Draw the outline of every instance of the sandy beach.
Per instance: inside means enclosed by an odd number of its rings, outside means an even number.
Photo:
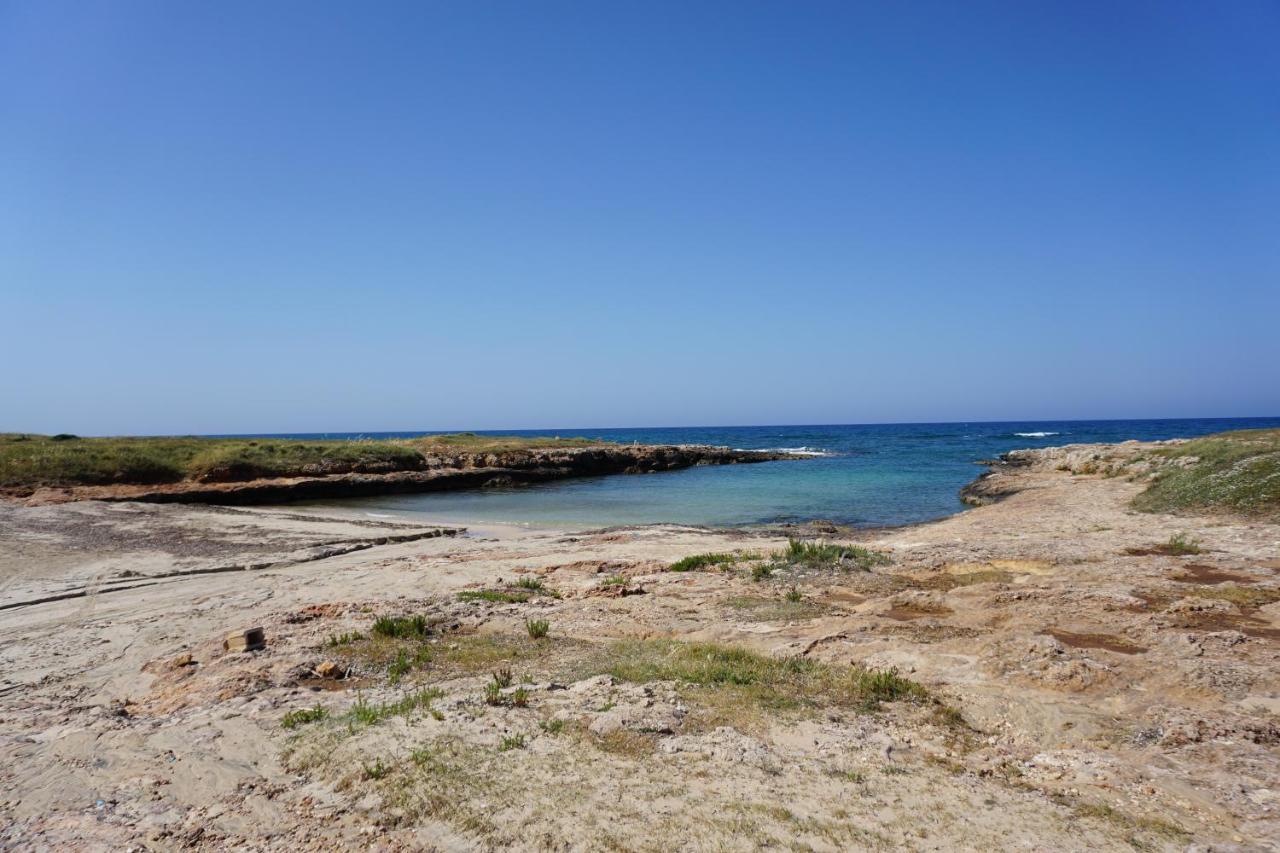
[[[1138,513],[1128,506],[1142,485],[1097,471],[1099,458],[1123,467],[1140,445],[1039,450],[985,478],[979,491],[1001,499],[938,522],[882,531],[695,528],[665,525],[596,530],[429,526],[292,507],[232,507],[87,501],[45,506],[0,505],[0,846],[10,849],[490,850],[853,849],[1276,850],[1280,821],[1280,524],[1219,517]],[[853,543],[889,557],[869,570],[769,564],[791,535]],[[719,649],[745,650],[760,679],[673,677],[671,639],[738,666]],[[856,704],[819,681],[890,668],[919,688]],[[259,626],[266,636],[260,651],[224,651],[224,636]],[[372,626],[378,617],[424,617],[403,635],[379,635]],[[776,661],[805,694],[764,690]],[[733,555],[691,571],[669,571],[675,560],[701,553]]]

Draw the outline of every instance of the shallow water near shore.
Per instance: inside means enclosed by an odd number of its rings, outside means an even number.
[[[603,526],[665,522],[704,525],[742,525],[819,519],[865,527],[909,524],[941,518],[964,509],[957,491],[982,471],[976,463],[1013,449],[1083,443],[1182,438],[1235,429],[1280,427],[1280,418],[1207,419],[807,426],[534,430],[489,432],[483,434],[582,436],[620,442],[723,445],[747,449],[790,449],[805,455],[796,461],[708,467],[633,476],[620,475],[475,491],[398,495],[324,502],[325,506],[371,515],[459,522],[502,522],[541,526]],[[410,433],[366,433],[290,434],[291,438],[397,437],[422,434]]]

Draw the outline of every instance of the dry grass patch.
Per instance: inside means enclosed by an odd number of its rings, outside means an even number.
[[[623,681],[638,683],[669,681],[689,687],[700,688],[704,697],[717,690],[732,694],[730,701],[746,703],[767,710],[798,710],[829,706],[850,707],[865,711],[878,710],[882,702],[899,701],[923,702],[929,697],[925,687],[892,671],[830,665],[799,657],[773,658],[740,648],[708,643],[687,643],[671,640],[628,640],[615,643],[608,651],[606,672]]]
[[[743,615],[755,621],[766,622],[799,620],[813,618],[831,610],[828,605],[800,595],[793,597],[789,594],[783,597],[753,596],[734,596],[725,600],[726,605],[736,610],[744,611]]]
[[[1187,841],[1191,834],[1176,824],[1162,818],[1139,816],[1133,816],[1104,803],[1082,803],[1074,806],[1073,813],[1075,817],[1105,821],[1126,832],[1132,833],[1128,840],[1136,849],[1146,849],[1150,847],[1140,836],[1153,836],[1161,841],[1177,843]]]
[[[1203,553],[1204,549],[1200,547],[1199,540],[1180,533],[1171,536],[1166,542],[1144,547],[1133,547],[1124,549],[1126,554],[1132,556],[1185,556]]]
[[[1280,589],[1268,587],[1244,586],[1233,584],[1222,584],[1217,586],[1209,586],[1198,588],[1193,592],[1193,597],[1226,601],[1244,610],[1253,610],[1280,600]]]

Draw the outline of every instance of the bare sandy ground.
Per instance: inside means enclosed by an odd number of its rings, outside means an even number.
[[[492,528],[463,532],[286,510],[94,503],[0,508],[0,844],[6,849],[556,849],[1278,850],[1280,824],[1280,526],[1219,519],[1137,514],[1126,505],[1141,487],[1124,479],[1070,474],[1079,456],[1054,451],[1030,466],[997,473],[1013,496],[933,524],[857,536],[863,545],[890,552],[894,563],[868,572],[794,571],[753,582],[748,563],[685,573],[664,571],[674,559],[704,551],[766,553],[786,545],[779,535],[665,526],[581,532]],[[600,671],[610,639],[668,638],[729,644],[770,655],[896,669],[930,689],[931,703],[890,702],[875,711],[833,706],[784,711],[666,681],[628,683]],[[432,624],[425,654],[396,682],[357,645],[329,642],[386,614],[424,614]],[[557,592],[514,603],[458,600],[460,591],[507,587],[524,577]],[[266,629],[265,650],[224,653],[223,634],[256,625]],[[1199,539],[1201,553],[1173,556],[1151,551],[1178,533]],[[484,684],[509,666],[513,684],[488,704]],[[319,707],[328,718],[286,729],[285,714]],[[528,639],[527,618],[548,620],[548,638]],[[373,722],[351,711],[404,704]]]

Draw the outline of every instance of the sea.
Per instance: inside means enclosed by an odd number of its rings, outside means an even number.
[[[481,490],[399,495],[329,501],[322,504],[377,518],[463,523],[498,522],[538,527],[601,527],[665,522],[696,525],[730,526],[822,520],[859,527],[895,526],[933,520],[966,510],[957,492],[982,472],[981,462],[1013,449],[1083,443],[1183,438],[1236,429],[1280,427],[1280,417],[1267,418],[1053,421],[839,425],[636,428],[569,428],[480,432],[486,435],[587,437],[625,443],[708,444],[747,449],[782,449],[801,454],[796,460],[708,467],[638,475],[614,475]],[[426,432],[288,434],[270,437],[343,439],[409,437]]]

